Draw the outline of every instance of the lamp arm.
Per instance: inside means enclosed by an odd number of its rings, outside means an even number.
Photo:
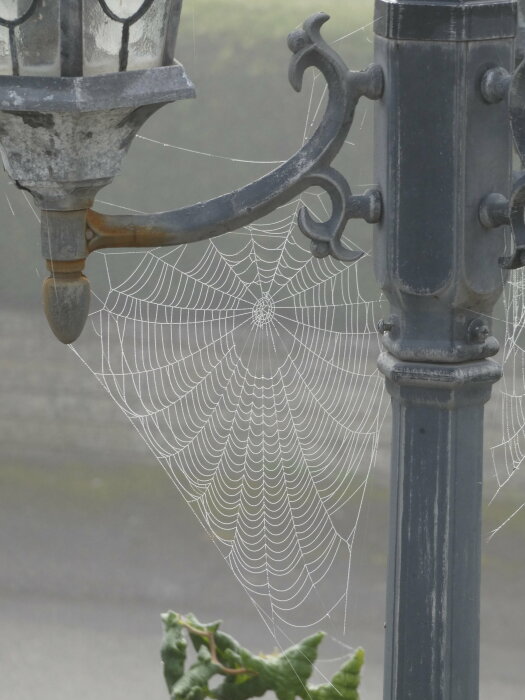
[[[209,201],[173,211],[143,215],[104,215],[92,210],[88,211],[88,252],[104,248],[172,246],[211,238],[240,228],[268,214],[314,185],[326,190],[332,202],[332,213],[327,222],[316,222],[306,208],[300,210],[298,220],[302,232],[312,240],[312,253],[320,258],[329,255],[345,261],[356,261],[364,253],[346,248],[340,240],[349,219],[361,218],[371,223],[378,221],[381,215],[381,198],[378,191],[371,190],[362,195],[354,196],[345,178],[330,165],[344,144],[352,123],[359,98],[380,99],[383,91],[383,73],[379,66],[373,65],[361,72],[349,71],[343,60],[321,37],[321,27],[330,17],[324,13],[319,13],[307,19],[302,28],[289,35],[288,44],[293,53],[289,73],[290,83],[297,92],[301,91],[305,71],[312,66],[319,69],[326,80],[328,88],[328,102],[324,118],[310,140],[289,160],[267,175],[240,189]]]

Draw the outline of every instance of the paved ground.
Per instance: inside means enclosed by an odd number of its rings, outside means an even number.
[[[75,357],[52,340],[42,318],[2,311],[0,315],[0,356],[3,362],[0,381],[0,700],[70,700],[73,696],[87,700],[161,700],[166,698],[159,666],[160,614],[164,609],[193,610],[203,618],[226,617],[229,630],[254,649],[272,649],[273,642],[215,550],[138,437]],[[517,519],[484,549],[482,700],[515,700],[523,696],[525,636],[525,518]],[[388,433],[384,433],[380,462],[362,519],[355,561],[351,618],[356,642],[363,644],[369,653],[363,699],[379,700],[381,684],[386,518],[386,458]],[[502,504],[487,514],[487,533],[512,504]],[[488,413],[493,424],[497,404]],[[512,494],[518,503],[521,493]],[[489,441],[496,439],[489,429]]]

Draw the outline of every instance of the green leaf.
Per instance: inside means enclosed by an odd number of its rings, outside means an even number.
[[[161,656],[163,663],[164,675],[169,692],[171,693],[174,686],[183,675],[186,658],[186,653],[187,643],[184,637],[184,631],[179,621],[179,616],[172,611],[161,616],[164,626],[164,637],[161,652]]]
[[[220,622],[203,625],[192,614],[185,618],[171,612],[162,616],[165,628],[165,634],[162,652],[166,680],[172,700],[205,700],[210,697],[219,700],[248,700],[262,696],[272,690],[279,700],[359,700],[358,691],[361,671],[364,661],[364,652],[360,649],[334,676],[331,683],[315,687],[308,685],[324,634],[318,633],[291,647],[282,653],[269,656],[255,655],[242,647],[231,637],[219,630]],[[186,657],[186,644],[184,632],[188,634],[197,652],[197,661],[184,673]],[[212,691],[209,687],[209,681],[216,674],[224,676],[223,682]],[[216,652],[212,660],[212,649]]]
[[[206,647],[202,647],[197,656],[197,661],[190,668],[177,682],[173,687],[171,691],[171,700],[203,700],[211,695],[208,685],[209,680],[217,673],[217,666],[212,662],[209,651]]]
[[[359,700],[359,696],[358,689],[360,684],[361,678],[360,674],[363,666],[365,657],[363,649],[358,649],[353,658],[346,662],[338,672],[333,677],[331,683],[308,689],[307,694],[300,696],[307,700]]]
[[[279,700],[294,700],[298,696],[302,697],[306,694],[307,682],[312,673],[319,645],[324,637],[324,633],[318,633],[293,646],[280,655],[268,657],[255,656],[245,649],[240,649],[239,657],[234,657],[232,653],[226,655],[227,660],[236,662],[235,668],[244,668],[256,674],[247,679],[243,677],[229,678],[216,690],[216,697],[220,700],[245,700],[249,698],[260,697],[269,691],[274,691]]]
[[[220,631],[219,628],[222,623],[218,621],[208,624],[203,624],[198,621],[193,614],[189,614],[185,618],[192,628],[200,630],[206,633],[212,632],[214,636],[218,660],[225,665],[230,665],[227,660],[226,652],[232,651],[237,654],[241,651],[241,647],[233,637]],[[197,653],[203,645],[209,648],[209,643],[207,639],[196,634],[189,632],[189,636]]]

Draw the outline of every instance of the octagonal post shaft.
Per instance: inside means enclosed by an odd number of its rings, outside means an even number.
[[[483,450],[483,408],[502,369],[489,358],[498,352],[498,341],[491,336],[491,315],[506,281],[497,261],[505,249],[505,234],[485,229],[479,219],[479,204],[488,193],[510,191],[512,155],[507,101],[489,104],[482,95],[481,82],[487,69],[498,66],[513,70],[516,3],[475,0],[376,0],[376,60],[385,73],[385,94],[376,107],[376,180],[384,196],[384,216],[374,233],[376,275],[392,309],[382,325],[384,349],[380,362],[393,402],[391,521],[386,628],[385,700],[479,700],[481,509]]]
[[[480,591],[484,405],[490,398],[492,385],[501,378],[501,367],[491,360],[457,364],[402,363],[386,352],[378,361],[392,399],[393,418],[390,551],[387,601],[384,698],[388,700],[479,700]]]

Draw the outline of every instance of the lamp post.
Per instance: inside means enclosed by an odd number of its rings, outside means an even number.
[[[376,0],[376,64],[361,72],[351,72],[322,38],[321,27],[328,17],[319,13],[289,36],[291,86],[300,91],[304,72],[312,66],[321,71],[329,87],[326,113],[314,135],[295,156],[271,173],[233,193],[179,210],[150,215],[104,216],[91,209],[96,193],[113,179],[138,129],[161,105],[194,96],[194,89],[182,66],[173,60],[182,0],[147,0],[124,3],[119,0],[28,0],[8,16],[12,3],[0,2],[0,23],[5,31],[0,94],[0,144],[6,170],[18,186],[30,192],[42,211],[42,249],[51,275],[44,285],[45,310],[52,329],[62,342],[73,342],[81,332],[89,310],[89,283],[82,273],[86,257],[95,250],[117,247],[173,246],[221,235],[260,218],[314,185],[323,188],[331,198],[332,212],[327,222],[315,222],[306,209],[299,212],[299,228],[311,239],[313,255],[354,262],[363,254],[345,247],[341,239],[349,219],[360,218],[375,224],[374,251],[377,278],[391,305],[391,314],[379,324],[385,350],[378,361],[392,396],[393,424],[390,551],[386,637],[385,700],[476,700],[479,696],[479,613],[483,408],[502,369],[493,359],[499,344],[491,334],[491,314],[506,281],[507,270],[525,264],[525,175],[512,179],[511,127],[520,156],[525,159],[525,63],[514,72],[517,17],[515,0]],[[347,137],[360,98],[376,100],[376,187],[357,197],[332,163]],[[509,229],[515,236],[509,250]]]
[[[377,2],[376,57],[385,72],[385,96],[377,110],[377,179],[384,197],[384,216],[375,233],[376,274],[392,306],[383,340],[385,351],[378,362],[392,397],[393,418],[391,508],[386,639],[385,699],[472,700],[479,698],[479,633],[483,440],[483,407],[502,368],[489,358],[498,352],[498,342],[490,334],[492,309],[502,291],[506,276],[498,261],[505,251],[505,235],[484,225],[479,206],[488,194],[510,192],[512,157],[507,103],[503,95],[509,84],[496,76],[510,76],[514,60],[515,6],[513,2]]]

